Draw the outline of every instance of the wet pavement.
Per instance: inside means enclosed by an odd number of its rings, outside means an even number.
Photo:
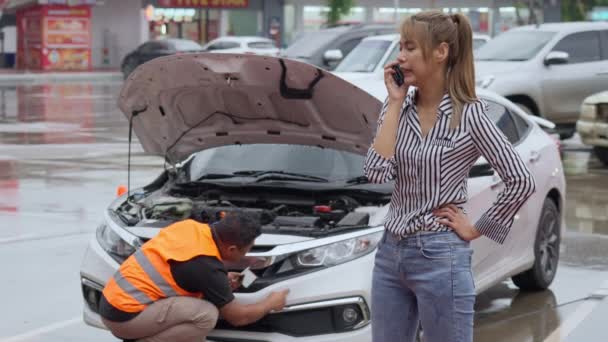
[[[74,83],[10,86],[0,86],[0,258],[3,270],[0,285],[0,342],[33,341],[115,341],[107,332],[88,327],[81,322],[82,302],[78,272],[83,253],[101,219],[102,212],[116,196],[116,187],[127,182],[128,123],[116,106],[116,98],[122,83]],[[602,326],[608,306],[600,295],[608,277],[608,170],[583,146],[574,139],[565,143],[564,164],[568,180],[566,219],[568,233],[564,236],[559,272],[550,290],[537,293],[520,293],[511,282],[507,281],[478,296],[475,335],[475,341],[605,341]],[[162,158],[145,155],[134,139],[132,163],[132,187],[143,186],[156,178],[163,166]]]

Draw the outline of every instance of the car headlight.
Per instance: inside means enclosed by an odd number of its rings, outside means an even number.
[[[121,264],[131,255],[135,252],[137,247],[141,247],[139,243],[135,244],[139,246],[132,245],[123,239],[111,228],[107,224],[103,223],[98,227],[96,234],[97,240],[104,251],[106,251],[117,263]]]
[[[325,267],[332,266],[350,261],[372,252],[376,247],[382,237],[383,231],[362,236],[311,249],[298,253],[295,259],[297,266],[306,268],[311,267]]]
[[[491,75],[487,75],[479,78],[476,81],[476,85],[479,87],[484,88],[484,89],[489,87],[493,82],[495,80],[495,76]]]

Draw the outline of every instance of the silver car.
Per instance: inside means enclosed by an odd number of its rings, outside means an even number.
[[[608,22],[579,22],[577,23],[557,23],[518,27],[501,34],[490,41],[475,52],[477,86],[497,92],[516,103],[527,112],[550,120],[558,125],[558,129],[563,138],[573,135],[576,121],[579,115],[579,107],[585,97],[605,89],[608,82]]]
[[[580,118],[577,122],[577,131],[581,137],[583,142],[587,145],[593,146],[595,154],[602,163],[608,166],[608,91],[604,91],[588,97],[584,100],[581,106],[581,111]]]

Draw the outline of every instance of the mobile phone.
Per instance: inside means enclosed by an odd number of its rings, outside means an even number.
[[[393,75],[392,75],[397,85],[400,87],[404,84],[404,77],[403,73],[401,69],[398,65],[393,65],[392,67],[395,72]]]

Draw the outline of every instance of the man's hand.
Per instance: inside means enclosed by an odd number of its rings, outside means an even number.
[[[286,302],[286,298],[289,292],[288,288],[285,290],[271,293],[266,299],[267,305],[268,303],[268,308],[272,311],[282,311],[285,306]]]
[[[228,277],[230,284],[230,286],[233,291],[241,287],[243,278],[242,274],[234,272],[230,272],[228,273]]]
[[[466,241],[471,241],[481,236],[482,235],[474,226],[460,208],[452,204],[450,204],[435,210],[434,209],[433,214],[441,218],[438,222],[452,228],[457,235],[462,239]]]

